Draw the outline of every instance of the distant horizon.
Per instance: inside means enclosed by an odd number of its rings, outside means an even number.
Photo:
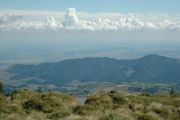
[[[103,56],[117,58],[133,58],[149,54],[158,54],[178,58],[180,58],[180,1],[178,0],[159,0],[155,1],[143,0],[134,1],[130,0],[122,1],[111,0],[113,1],[95,0],[88,1],[80,0],[73,1],[71,0],[38,0],[38,2],[35,0],[0,0],[0,57],[1,63],[9,63],[26,62],[30,63],[41,62],[47,62],[56,61],[64,59],[90,56],[91,57],[96,56],[101,57]]]

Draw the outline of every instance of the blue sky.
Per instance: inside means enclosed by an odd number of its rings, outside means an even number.
[[[179,13],[180,11],[180,0],[0,0],[0,9],[9,9],[28,10],[64,10],[67,8],[71,7],[75,7],[77,10],[89,12],[132,12],[151,13]]]

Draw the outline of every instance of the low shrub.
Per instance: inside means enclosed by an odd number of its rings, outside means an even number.
[[[16,118],[19,120],[23,119],[28,120],[48,120],[46,119],[59,120],[63,119],[66,120],[178,120],[180,117],[180,105],[179,107],[180,99],[180,95],[173,96],[173,99],[168,95],[158,95],[154,96],[142,95],[139,94],[123,95],[115,91],[112,91],[108,93],[98,93],[94,95],[88,96],[86,101],[84,105],[80,105],[74,97],[57,92],[41,92],[25,90],[20,90],[10,94],[6,96],[0,93],[0,120],[12,120],[10,119],[16,120]]]
[[[42,101],[38,99],[34,98],[35,99],[31,99],[24,102],[22,106],[23,106],[24,109],[32,110],[32,109],[40,111],[42,111]]]
[[[62,119],[66,118],[66,117],[70,116],[70,113],[68,112],[57,112],[53,113],[53,114],[49,116],[49,120],[50,119],[56,120],[57,118],[57,120],[61,118]]]
[[[141,114],[143,115],[139,115],[137,118],[137,120],[160,120],[158,118],[150,114]]]

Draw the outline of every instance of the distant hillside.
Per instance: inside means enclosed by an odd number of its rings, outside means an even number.
[[[119,83],[128,81],[147,82],[156,82],[160,83],[169,82],[180,83],[180,61],[176,59],[155,55],[149,55],[138,59],[128,60],[119,60],[105,57],[101,58],[87,58],[75,59],[65,60],[60,62],[54,63],[46,63],[35,65],[29,65],[17,64],[12,66],[5,71],[9,73],[10,81],[17,80],[26,80],[27,83],[46,84],[54,84],[58,86],[64,85],[76,80],[83,82],[95,81],[98,82],[106,82]]]

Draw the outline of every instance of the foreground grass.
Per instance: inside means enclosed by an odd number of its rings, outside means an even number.
[[[180,120],[180,95],[175,95],[171,96],[167,95],[161,95],[153,96],[146,94],[123,95],[123,94],[115,92],[103,93],[99,93],[94,95],[88,96],[87,100],[86,100],[84,105],[80,105],[77,100],[73,97],[62,93],[56,92],[50,92],[44,93],[32,91],[22,90],[10,94],[6,96],[0,94],[0,119],[5,120],[50,120],[48,119],[57,120]]]

